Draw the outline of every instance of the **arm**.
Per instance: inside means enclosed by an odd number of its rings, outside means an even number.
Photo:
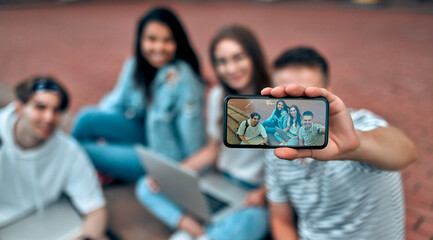
[[[360,146],[354,150],[341,155],[339,159],[351,159],[366,163],[377,168],[387,170],[397,170],[402,169],[415,161],[417,157],[417,153],[414,145],[410,139],[401,131],[393,127],[381,127],[370,131],[356,131],[357,135],[360,140]]]
[[[106,239],[105,236],[105,232],[107,221],[107,213],[105,207],[103,207],[86,214],[84,217],[83,236],[83,237],[87,237],[95,240]]]
[[[266,145],[268,140],[268,139],[266,136],[263,141],[261,141],[263,142],[258,145]]]
[[[209,139],[207,145],[185,160],[182,164],[182,165],[186,167],[194,170],[199,171],[207,167],[215,164],[218,156],[218,144],[215,140],[211,139]]]
[[[267,187],[263,186],[250,192],[244,202],[244,206],[265,206],[266,200],[266,188]]]
[[[293,212],[291,206],[287,203],[276,203],[270,202],[269,206],[270,208],[270,219],[271,231],[273,236],[275,240],[298,240],[296,227],[293,218]]]
[[[130,89],[133,88],[131,84],[133,84],[133,71],[135,63],[134,59],[127,59],[124,64],[121,71],[116,84],[113,90],[109,93],[103,97],[99,104],[100,109],[108,111],[121,112],[125,111],[123,106],[125,95],[128,94]]]
[[[239,135],[239,136],[244,143],[248,145],[251,145],[251,143],[249,143],[243,135]]]
[[[275,150],[275,155],[280,158],[291,159],[310,157],[320,160],[337,160],[350,159],[366,163],[385,170],[396,170],[401,169],[413,162],[417,157],[416,149],[410,139],[409,139],[397,129],[388,127],[375,129],[370,131],[361,132],[354,129],[353,123],[350,115],[342,100],[325,89],[313,87],[305,88],[298,85],[290,85],[285,88],[281,87],[262,89],[262,94],[276,97],[293,96],[301,96],[316,97],[321,96],[327,98],[329,102],[329,137],[327,147],[321,150],[298,150],[287,148],[280,148]],[[300,136],[299,141],[301,145],[302,141]]]
[[[187,158],[203,147],[206,142],[206,136],[204,120],[203,91],[202,85],[198,77],[186,63],[178,63],[177,67],[179,76],[177,95],[178,99],[176,109],[175,131],[177,132],[180,148]]]

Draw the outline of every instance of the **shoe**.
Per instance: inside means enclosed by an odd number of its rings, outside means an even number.
[[[180,230],[178,230],[172,234],[169,239],[170,240],[194,240],[193,236],[191,236],[188,232]]]

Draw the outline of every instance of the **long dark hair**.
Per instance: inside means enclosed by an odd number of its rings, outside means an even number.
[[[150,85],[156,75],[157,69],[151,65],[143,55],[141,44],[142,35],[145,27],[150,21],[157,21],[167,25],[171,31],[176,44],[176,50],[174,59],[182,59],[189,63],[195,72],[200,76],[200,68],[197,56],[190,44],[184,29],[178,18],[176,16],[171,10],[162,7],[158,7],[152,9],[141,18],[138,23],[135,45],[135,56],[136,64],[134,74],[134,79],[136,86],[143,89],[147,98],[152,98],[152,93],[150,89]]]
[[[288,107],[284,101],[285,100],[280,99],[276,102],[275,109],[276,111],[275,112],[278,118],[282,117],[281,116],[281,112],[284,110],[286,110],[287,113],[288,111]],[[278,106],[277,108],[278,103],[279,103],[282,102],[283,104],[283,106],[282,111],[278,110]]]
[[[302,126],[301,117],[301,115],[299,109],[296,105],[291,105],[288,109],[288,113],[290,117],[290,118],[289,122],[290,126],[294,123],[296,124],[294,125]],[[290,110],[291,108],[295,108],[297,112],[296,116],[296,120],[290,113]]]
[[[252,60],[254,72],[252,78],[252,84],[254,84],[254,88],[255,94],[259,94],[262,89],[271,85],[269,76],[266,68],[265,59],[260,47],[258,40],[250,30],[244,27],[236,25],[232,25],[224,28],[219,31],[213,38],[210,45],[209,53],[213,67],[216,68],[216,64],[215,51],[216,45],[221,41],[225,39],[231,39],[239,43],[243,48],[246,54]],[[221,79],[219,77],[219,81],[224,89],[226,94],[238,94],[238,91],[232,88]]]

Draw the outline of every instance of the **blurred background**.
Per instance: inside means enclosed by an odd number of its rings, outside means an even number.
[[[242,24],[253,30],[259,39],[269,64],[285,49],[301,45],[313,46],[327,58],[330,64],[331,83],[333,90],[349,107],[369,109],[382,116],[393,125],[403,130],[416,143],[420,159],[402,172],[406,203],[406,225],[407,239],[433,239],[433,28],[433,0],[255,0],[221,1],[201,0],[167,1],[109,0],[88,0],[84,1],[64,0],[57,1],[29,0],[0,0],[0,105],[2,106],[12,99],[11,87],[22,79],[35,74],[52,74],[65,84],[72,97],[69,122],[81,107],[97,103],[103,95],[113,88],[125,58],[132,54],[136,22],[141,15],[153,6],[168,6],[178,14],[199,57],[204,78],[212,85],[216,80],[210,64],[208,50],[210,39],[223,26],[234,23]],[[156,220],[138,204],[133,195],[133,186],[111,186],[104,188],[109,204],[111,228],[124,239],[165,239],[172,232]]]

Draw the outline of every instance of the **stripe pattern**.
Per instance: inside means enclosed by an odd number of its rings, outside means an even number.
[[[270,201],[276,203],[289,203],[294,209],[298,216],[298,232],[300,239],[355,239],[359,240],[366,239],[388,239],[393,240],[404,239],[404,203],[400,173],[396,172],[379,170],[366,164],[349,160],[343,161],[318,161],[311,159],[303,162],[299,159],[292,161],[280,160],[274,156],[272,152],[268,152],[266,159],[266,182],[268,190],[267,196]],[[356,130],[366,131],[381,127],[387,126],[386,121],[369,111],[363,109],[359,110],[349,110]]]

